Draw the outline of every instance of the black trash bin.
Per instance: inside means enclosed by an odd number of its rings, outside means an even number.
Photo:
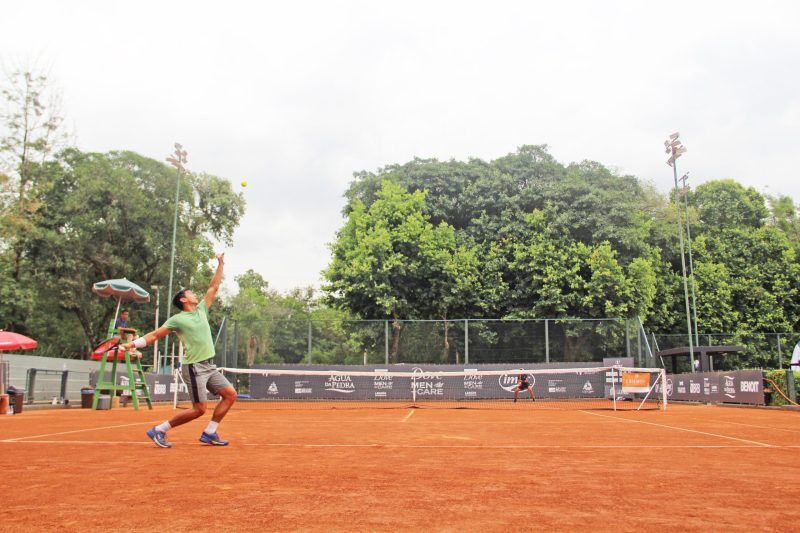
[[[7,389],[7,393],[9,396],[9,400],[12,405],[13,403],[13,413],[18,414],[22,413],[25,394],[25,390],[23,389],[11,386]]]
[[[81,388],[81,408],[91,408],[93,400],[94,393],[94,389],[90,388]]]

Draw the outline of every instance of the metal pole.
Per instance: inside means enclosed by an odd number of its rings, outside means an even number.
[[[681,221],[680,210],[676,209],[678,222],[680,250],[684,290],[687,325],[687,329],[689,344],[690,361],[691,367],[691,372],[695,372],[694,345],[692,335],[692,326],[689,299],[689,295],[686,264],[684,251],[683,228]],[[672,148],[672,165],[674,176],[674,182],[676,193],[679,194],[678,187],[677,168],[675,154],[675,148]]]
[[[687,243],[689,259],[689,268],[691,284],[692,311],[693,315],[693,321],[695,344],[699,346],[699,340],[697,324],[696,299],[693,265],[691,242],[688,205],[688,190],[686,187],[686,176],[684,176],[684,198],[686,221],[687,239]]]
[[[33,368],[29,368],[27,374],[27,387],[28,397],[26,403],[30,404],[33,403],[35,383],[36,377],[37,369]]]
[[[797,396],[796,385],[794,373],[790,366],[786,373],[787,387],[787,394],[792,402],[797,402]]]
[[[173,294],[173,280],[175,256],[178,209],[180,182],[181,174],[179,169],[176,170],[177,175],[176,182],[175,203],[173,224],[170,267],[169,274],[168,290],[167,299],[172,298]],[[165,337],[165,351],[169,344],[169,337]]]
[[[153,358],[154,370],[156,373],[160,373],[160,359],[158,349],[159,341],[160,340],[156,339],[153,344]],[[158,286],[155,287],[156,293],[156,305],[154,323],[154,330],[158,329],[159,325],[160,317],[160,291]]]
[[[642,335],[641,331],[637,328],[637,344],[638,364],[641,368],[642,366]],[[638,315],[637,317],[637,321],[639,319]]]
[[[238,361],[238,348],[239,344],[238,341],[238,321],[234,320],[233,346],[232,355],[232,368],[239,368]]]
[[[544,322],[545,328],[545,351],[546,363],[550,363],[549,344],[549,322],[546,318]]]
[[[222,333],[222,340],[223,344],[222,351],[222,358],[223,366],[227,368],[231,366],[228,363],[228,337],[227,330],[228,332],[227,319],[226,315],[223,319],[223,323],[221,327],[223,328]]]
[[[625,323],[625,327],[626,349],[626,357],[630,358],[631,354],[630,353],[630,339],[629,324],[627,319],[626,319]]]
[[[60,397],[61,403],[66,403],[67,399],[67,387],[68,377],[69,371],[65,370],[62,373],[60,391]]]
[[[779,369],[782,369],[782,361],[781,342],[780,333],[777,334],[777,339],[778,355]],[[791,372],[791,367],[790,370]]]
[[[307,348],[307,364],[312,364],[312,324],[310,320],[308,321]]]
[[[651,347],[644,328],[641,318],[637,316],[639,327],[640,333],[645,342],[645,346],[647,351],[645,359],[648,367],[652,367],[656,365],[653,347],[656,347],[655,342],[652,347]],[[653,334],[654,341],[655,338]]]
[[[167,299],[173,298],[173,282],[176,242],[176,238],[178,214],[181,173],[184,169],[184,165],[187,161],[187,153],[180,143],[174,143],[175,153],[165,159],[176,169],[176,184],[175,203],[172,238],[168,292]],[[165,340],[165,353],[168,353],[168,336]]]
[[[385,330],[385,364],[388,365],[389,363],[389,331],[388,320],[384,320]]]
[[[469,363],[469,320],[465,318],[464,339],[464,362],[467,366]]]

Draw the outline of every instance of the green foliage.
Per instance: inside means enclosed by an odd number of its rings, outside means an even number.
[[[355,201],[349,213],[347,222],[332,247],[333,256],[331,264],[325,272],[330,301],[340,307],[351,309],[363,318],[425,318],[431,316],[446,318],[452,310],[477,299],[475,288],[478,282],[477,260],[476,251],[464,245],[457,245],[454,228],[446,223],[434,225],[424,211],[425,193],[421,191],[407,192],[400,186],[386,180],[369,209],[359,200]]]
[[[777,406],[790,405],[785,396],[788,396],[787,370],[779,369],[775,370],[770,370],[765,372],[765,377],[767,381],[767,385],[772,391],[768,405]],[[800,382],[800,372],[794,372],[794,376],[796,387]],[[775,386],[777,384],[777,391]]]
[[[68,149],[39,168],[31,185],[40,204],[31,220],[32,229],[18,236],[18,249],[23,251],[21,261],[25,274],[19,285],[32,292],[35,305],[22,309],[27,300],[23,297],[10,301],[27,319],[15,328],[30,332],[45,344],[61,344],[67,351],[82,352],[102,339],[113,309],[113,303],[90,293],[92,283],[104,279],[126,277],[147,288],[153,285],[165,286],[168,276],[176,173],[165,165],[130,152],[113,152],[106,154],[84,153],[74,149]],[[213,176],[188,174],[181,182],[181,197],[176,256],[176,278],[179,285],[205,287],[210,279],[210,270],[205,264],[213,255],[211,239],[228,241],[243,212],[244,204],[242,197],[234,194],[229,183]],[[6,317],[15,317],[13,309]]]
[[[716,180],[699,185],[690,197],[690,201],[698,210],[702,226],[720,229],[725,228],[745,227],[757,228],[762,226],[769,213],[764,201],[763,196],[752,187],[746,188],[733,180]]]
[[[346,193],[348,220],[333,246],[334,257],[327,273],[332,301],[362,317],[434,318],[443,314],[407,294],[448,294],[428,288],[453,285],[452,270],[430,268],[425,278],[409,276],[392,285],[382,278],[388,264],[421,272],[426,261],[436,264],[436,254],[395,255],[401,223],[393,229],[363,222],[375,216],[372,208],[379,203],[386,219],[395,210],[399,220],[405,220],[409,211],[386,201],[382,194],[388,180],[415,199],[413,213],[424,213],[432,227],[444,223],[454,230],[456,243],[475,258],[476,280],[465,274],[465,286],[480,297],[468,302],[465,291],[445,304],[451,317],[599,317],[641,316],[652,331],[681,333],[686,327],[678,229],[688,213],[693,239],[693,258],[698,324],[700,332],[729,332],[732,339],[747,339],[748,349],[741,366],[762,365],[770,361],[768,341],[758,344],[758,332],[793,331],[800,327],[797,210],[791,198],[770,198],[770,209],[760,194],[731,180],[709,181],[688,192],[688,207],[683,206],[683,197],[667,197],[636,177],[619,175],[591,160],[564,166],[549,155],[545,146],[527,146],[491,162],[477,160],[443,162],[431,159],[416,159],[406,164],[387,166],[374,173],[359,172]],[[404,231],[405,243],[400,249],[419,248],[421,233]]]
[[[285,295],[269,288],[269,283],[253,270],[249,270],[235,279],[238,285],[238,292],[230,299],[228,310],[231,319],[237,322],[239,341],[240,364],[249,365],[267,363],[290,363],[309,362],[307,340],[310,326],[313,339],[311,359],[314,363],[360,363],[361,349],[368,341],[360,332],[345,326],[352,316],[344,312],[322,305],[315,291],[310,288],[293,290]]]

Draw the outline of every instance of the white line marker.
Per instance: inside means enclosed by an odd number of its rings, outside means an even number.
[[[29,436],[19,437],[2,440],[1,442],[11,442],[20,441],[24,439],[30,439],[62,435],[92,431],[99,431],[116,428],[147,424],[154,424],[160,421],[156,420],[154,421],[138,422],[134,423],[117,425],[99,427],[97,428],[91,428],[75,430],[53,433]]]
[[[518,450],[541,449],[766,449],[764,445],[459,445],[455,444],[415,445],[369,443],[359,444],[319,444],[289,443],[246,443],[245,446],[260,447],[288,447],[311,448],[380,448],[403,449],[479,449]],[[771,446],[768,448],[787,448],[792,446]]]
[[[78,445],[146,445],[155,446],[152,442],[140,441],[62,441],[51,441],[47,440],[31,441],[9,440],[0,441],[0,444],[33,444]]]
[[[408,414],[405,416],[401,422],[405,422],[414,414],[414,410],[410,410]]]
[[[624,418],[585,411],[581,410],[583,413],[619,421],[623,421],[651,425],[659,427],[694,433],[739,441],[766,447],[777,447],[773,445],[765,443],[718,434],[696,430],[674,426]]]
[[[514,450],[581,449],[748,449],[775,449],[800,448],[800,445],[778,445],[766,446],[762,444],[754,445],[478,445],[441,444],[421,445],[387,444],[379,443],[361,443],[347,444],[325,443],[316,444],[304,443],[238,443],[234,441],[231,446],[302,448],[375,448],[398,449],[467,449]],[[63,445],[115,445],[154,446],[151,442],[143,441],[97,441],[41,440],[35,441],[3,440],[0,444],[13,444],[17,445],[36,444]],[[192,446],[209,446],[196,442],[177,442],[175,447]]]

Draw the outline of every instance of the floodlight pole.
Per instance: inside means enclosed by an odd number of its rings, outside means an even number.
[[[176,181],[175,204],[173,226],[171,252],[171,257],[167,298],[169,302],[173,295],[173,279],[175,258],[176,240],[177,225],[181,174],[185,169],[184,165],[187,161],[187,157],[188,153],[183,149],[182,145],[176,142],[174,145],[175,149],[175,153],[165,158],[177,171]],[[168,353],[169,338],[165,337],[165,353]]]
[[[688,176],[688,172],[679,179],[683,185],[683,192],[686,220],[687,240],[687,244],[689,260],[689,267],[691,291],[691,295],[694,335],[695,345],[700,346],[697,322],[696,301],[695,281],[694,276],[692,250],[692,245],[690,229],[688,205],[688,188],[687,184]]]
[[[686,264],[684,251],[683,230],[679,206],[676,211],[678,222],[680,250],[684,291],[687,326],[691,372],[695,372],[694,344],[692,333],[692,327]],[[673,133],[665,143],[667,153],[671,155],[667,163],[673,168],[675,191],[679,195],[676,161],[686,150],[680,142],[678,133]]]

